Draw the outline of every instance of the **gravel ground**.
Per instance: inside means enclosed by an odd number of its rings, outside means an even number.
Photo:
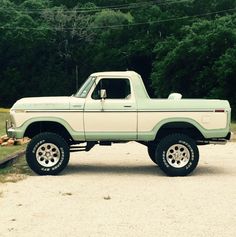
[[[180,236],[185,237],[194,236],[221,237],[236,236],[236,143],[229,143],[225,146],[213,145],[200,147],[200,153],[201,157],[199,165],[192,175],[185,177],[167,177],[160,170],[148,157],[145,146],[132,142],[125,144],[117,144],[110,147],[96,147],[88,153],[83,152],[72,154],[68,168],[59,176],[52,177],[28,176],[25,180],[14,183],[0,184],[0,236],[27,236],[38,237],[47,236],[60,237],[71,236],[94,237],[99,236],[103,237],[108,236],[116,237],[125,236],[133,237],[156,236]]]

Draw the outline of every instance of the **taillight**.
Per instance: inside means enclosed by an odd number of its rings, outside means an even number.
[[[215,109],[215,112],[225,112],[225,109]]]

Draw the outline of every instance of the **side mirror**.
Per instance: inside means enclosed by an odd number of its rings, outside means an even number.
[[[107,96],[106,89],[101,89],[100,92],[100,98],[103,99],[107,98]]]

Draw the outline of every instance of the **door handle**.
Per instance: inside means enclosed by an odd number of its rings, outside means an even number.
[[[131,108],[133,106],[129,105],[124,105],[125,108]]]

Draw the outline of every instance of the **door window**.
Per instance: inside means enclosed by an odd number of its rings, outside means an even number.
[[[92,98],[95,99],[100,99],[100,91],[103,89],[107,90],[106,91],[107,99],[127,99],[130,97],[131,91],[130,87],[130,83],[129,79],[117,79],[108,78],[104,79],[101,79],[97,85],[93,93],[92,94]]]

